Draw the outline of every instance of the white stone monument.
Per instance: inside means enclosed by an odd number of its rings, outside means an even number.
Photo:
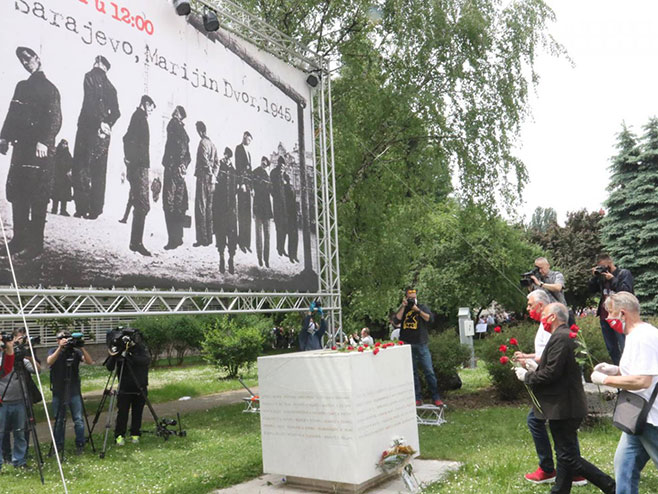
[[[376,355],[371,351],[360,352],[314,351],[258,358],[258,367],[263,467],[264,472],[286,476],[288,482],[331,492],[361,492],[386,477],[377,465],[383,451],[391,446],[393,439],[400,436],[419,453],[419,446],[410,345],[383,348]]]

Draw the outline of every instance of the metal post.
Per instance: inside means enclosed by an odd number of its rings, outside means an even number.
[[[476,367],[473,342],[474,330],[474,325],[470,315],[470,309],[467,307],[460,307],[458,313],[459,332],[460,338],[460,343],[469,347],[471,351],[470,368],[474,368]]]

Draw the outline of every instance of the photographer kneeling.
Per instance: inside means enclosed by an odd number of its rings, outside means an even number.
[[[115,426],[115,441],[118,446],[124,446],[129,412],[132,407],[131,425],[130,430],[132,443],[138,443],[141,432],[143,410],[146,402],[150,358],[148,350],[138,330],[123,330],[119,332],[111,332],[108,336],[109,349],[108,350],[109,356],[105,363],[106,368],[110,371],[116,370],[119,379],[117,405],[117,418]]]
[[[93,360],[84,346],[84,342],[80,333],[73,334],[68,331],[61,331],[56,334],[58,346],[48,352],[47,363],[50,368],[50,376],[52,397],[52,408],[55,419],[54,435],[57,449],[60,453],[64,447],[66,407],[70,408],[72,419],[74,424],[76,451],[80,455],[83,451],[86,439],[83,415],[83,407],[80,386],[79,368],[80,362],[93,365]]]

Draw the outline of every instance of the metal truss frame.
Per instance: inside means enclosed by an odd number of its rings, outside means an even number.
[[[328,324],[331,329],[330,342],[334,342],[337,334],[343,337],[340,286],[340,278],[331,103],[331,82],[324,60],[301,44],[229,0],[191,0],[195,13],[202,13],[209,8],[216,12],[223,28],[302,70],[322,74],[319,86],[312,91],[311,111],[313,126],[313,150],[315,167],[319,276],[318,292],[312,293],[196,291],[173,290],[169,291],[132,289],[56,288],[55,289],[0,287],[0,325],[6,326],[23,319],[23,314],[27,321],[36,322],[71,318],[91,320],[91,326],[100,321],[122,320],[145,315],[267,313],[300,312],[306,310],[312,301],[319,299],[328,318]]]

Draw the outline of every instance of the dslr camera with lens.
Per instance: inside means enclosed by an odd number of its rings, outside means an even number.
[[[5,343],[12,341],[15,338],[11,332],[3,332],[1,333],[0,334],[0,341],[3,347]]]
[[[14,346],[15,362],[22,362],[22,359],[30,354],[28,340],[26,335],[21,338],[20,343]],[[40,336],[34,336],[29,338],[31,344],[34,345],[40,343]]]
[[[536,266],[530,271],[522,274],[520,280],[520,285],[524,287],[528,287],[532,285],[533,283],[532,279],[530,278],[533,276],[537,278],[539,278],[540,274],[539,268]]]
[[[604,273],[610,272],[609,271],[609,267],[607,266],[599,266],[601,265],[594,267],[594,276],[599,277]]]

